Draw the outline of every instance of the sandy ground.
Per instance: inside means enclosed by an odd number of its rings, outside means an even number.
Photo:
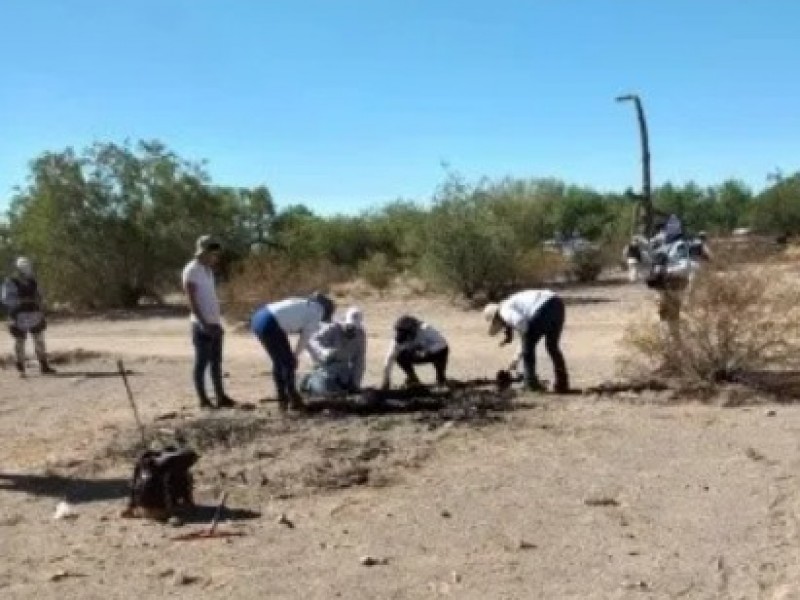
[[[103,353],[94,359],[62,366],[60,377],[20,379],[9,369],[0,372],[0,598],[439,598],[800,598],[798,459],[799,409],[789,404],[721,408],[687,400],[667,405],[655,401],[521,395],[513,399],[517,410],[492,418],[451,420],[418,414],[365,417],[284,417],[261,398],[273,395],[266,361],[257,343],[246,334],[228,332],[226,350],[229,394],[258,408],[208,417],[196,409],[189,380],[191,354],[187,323],[182,317],[58,322],[49,330],[50,349],[67,352],[79,348]],[[187,542],[172,539],[201,525],[170,526],[120,519],[136,431],[120,379],[112,376],[116,357],[124,357],[147,430],[228,431],[197,438],[202,457],[196,468],[198,501],[209,508],[222,490],[229,492],[227,519],[221,528],[239,537]],[[626,286],[602,286],[564,292],[569,301],[564,347],[575,385],[585,387],[613,377],[622,325],[648,301],[644,289]],[[402,310],[414,310],[445,332],[452,345],[452,375],[461,378],[490,375],[508,364],[512,351],[487,338],[480,313],[453,308],[441,299],[419,298],[398,302],[373,298],[363,303],[369,329],[370,357],[368,380],[377,383],[392,321]],[[58,500],[70,499],[77,517],[58,521],[51,518]],[[550,378],[550,362],[542,355],[540,372]],[[386,564],[362,566],[366,554]],[[276,520],[282,513],[295,525],[292,529]]]

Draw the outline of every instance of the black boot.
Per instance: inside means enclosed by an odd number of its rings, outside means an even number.
[[[223,393],[217,395],[217,408],[233,408],[236,406],[236,402],[230,397]]]
[[[199,405],[201,409],[216,409],[217,407],[213,404],[210,401],[207,397],[200,397],[199,400]]]
[[[15,366],[20,376],[20,377],[24,378],[26,375],[25,366],[23,362],[18,361]]]
[[[288,406],[291,410],[298,411],[303,411],[306,407],[301,395],[295,390],[291,390],[289,393],[289,397],[290,397]]]
[[[43,375],[50,375],[55,374],[58,372],[50,366],[47,360],[40,360],[40,370]]]

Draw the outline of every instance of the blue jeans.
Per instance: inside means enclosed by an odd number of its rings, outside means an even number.
[[[274,315],[273,315],[266,306],[255,312],[250,322],[252,330],[266,351],[273,363],[273,377],[279,401],[287,402],[299,396],[296,386],[296,377],[297,361],[292,351],[287,334],[283,331]]]
[[[193,372],[194,385],[199,399],[203,402],[208,402],[208,397],[205,390],[205,372],[210,367],[211,379],[218,403],[225,395],[222,379],[222,371],[221,367],[222,359],[223,335],[211,335],[205,332],[199,323],[192,323],[192,339],[195,350],[195,360]]]
[[[546,349],[553,363],[555,378],[555,391],[561,392],[569,390],[569,379],[564,358],[560,348],[560,338],[563,330],[565,319],[565,306],[563,300],[556,296],[546,302],[528,324],[527,332],[523,337],[523,351],[522,355],[524,370],[525,383],[530,387],[535,387],[539,384],[536,374],[536,347],[540,339],[544,336]]]

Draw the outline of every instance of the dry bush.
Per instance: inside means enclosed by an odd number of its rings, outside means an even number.
[[[790,278],[763,267],[758,269],[741,267],[736,269],[702,271],[682,294],[682,306],[678,338],[669,335],[664,325],[655,320],[656,309],[652,311],[653,318],[638,320],[628,326],[622,342],[628,351],[622,362],[627,372],[657,369],[659,374],[676,377],[689,381],[708,384],[734,380],[740,374],[762,369],[779,370],[795,367],[800,360],[800,304],[797,300],[800,289]]]
[[[358,266],[358,272],[361,278],[372,287],[382,293],[390,286],[393,281],[395,275],[395,271],[391,264],[387,255],[381,252],[378,252],[373,254],[368,258],[360,262]]]
[[[563,278],[568,274],[570,267],[569,261],[562,253],[543,250],[528,250],[519,255],[515,263],[515,269],[520,287],[533,287],[559,280]]]
[[[238,264],[233,271],[229,280],[222,289],[221,297],[227,318],[238,320],[247,320],[254,310],[262,304],[293,296],[309,294],[314,291],[328,291],[334,283],[345,281],[348,277],[347,271],[324,260],[294,260],[278,255],[263,255],[248,258]]]

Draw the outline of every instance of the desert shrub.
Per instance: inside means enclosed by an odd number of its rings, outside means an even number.
[[[625,366],[638,369],[660,369],[662,374],[710,384],[733,379],[739,374],[761,369],[783,369],[795,366],[800,360],[800,305],[797,301],[799,289],[797,284],[775,272],[764,269],[739,268],[726,270],[707,270],[700,273],[684,293],[678,337],[669,335],[655,319],[631,324],[624,333],[623,344],[627,350]]]
[[[292,260],[279,253],[272,253],[263,255],[252,256],[240,262],[233,268],[229,280],[221,289],[221,298],[226,316],[230,319],[239,320],[246,320],[257,307],[265,303],[297,295],[307,295],[316,290],[327,291],[332,284],[346,280],[350,274],[347,270],[334,266],[329,261],[312,259]]]
[[[522,288],[539,286],[556,281],[565,277],[569,271],[569,261],[559,252],[540,250],[529,250],[520,253],[514,262],[515,280],[515,287]]]
[[[380,291],[385,290],[391,283],[394,277],[395,273],[386,254],[378,252],[373,254],[368,258],[360,262],[358,268],[358,273],[368,285]]]
[[[589,247],[576,250],[570,257],[569,261],[570,265],[569,271],[571,276],[577,281],[583,283],[588,283],[596,281],[603,269],[604,258],[601,250],[594,247]]]

